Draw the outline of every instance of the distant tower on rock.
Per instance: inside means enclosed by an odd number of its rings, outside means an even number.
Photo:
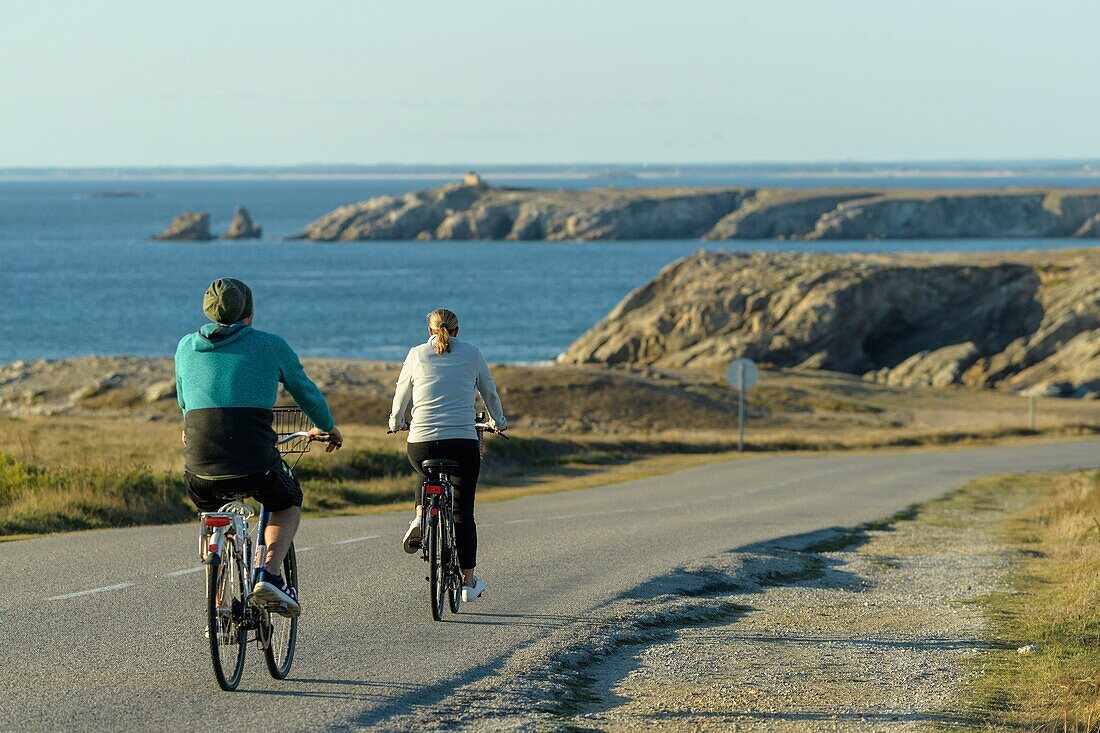
[[[463,182],[465,186],[474,187],[482,187],[486,185],[480,175],[474,171],[470,171],[464,175]]]

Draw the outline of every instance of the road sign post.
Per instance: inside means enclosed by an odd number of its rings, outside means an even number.
[[[749,359],[742,358],[732,361],[727,370],[727,380],[734,389],[738,391],[738,452],[743,454],[744,446],[744,414],[745,392],[756,384],[758,377],[758,369],[755,363]]]

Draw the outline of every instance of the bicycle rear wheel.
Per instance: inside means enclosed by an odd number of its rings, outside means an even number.
[[[226,547],[220,560],[207,565],[207,635],[209,639],[215,676],[220,688],[229,692],[236,689],[243,674],[247,642],[247,633],[243,626],[245,611],[245,579],[238,559],[232,556],[232,549]]]
[[[448,518],[448,539],[445,550],[447,574],[447,594],[451,613],[458,613],[461,601],[462,578],[457,556],[453,518]]]
[[[441,524],[438,517],[433,517],[428,526],[428,539],[430,572],[429,577],[429,595],[433,620],[438,621],[442,620],[446,602],[446,582],[447,573],[442,561]]]
[[[287,618],[277,614],[263,611],[267,635],[267,642],[264,648],[265,661],[270,674],[275,679],[285,679],[288,675],[294,659],[298,621],[298,617]],[[296,556],[292,543],[282,565],[283,577],[289,586],[297,591],[298,583]]]

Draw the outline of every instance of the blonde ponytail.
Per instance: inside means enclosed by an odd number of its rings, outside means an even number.
[[[453,333],[458,327],[458,316],[449,309],[441,308],[428,314],[427,319],[430,332],[435,338],[435,350],[438,356],[451,351],[451,340]]]

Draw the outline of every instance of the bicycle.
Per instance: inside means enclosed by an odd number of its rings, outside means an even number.
[[[443,459],[427,459],[420,465],[426,476],[421,483],[421,555],[423,560],[429,563],[429,573],[425,579],[429,585],[429,601],[433,620],[442,622],[447,605],[453,614],[458,614],[461,604],[463,580],[455,543],[455,526],[454,522],[455,504],[454,487],[449,478],[461,467],[455,461]],[[481,453],[484,454],[483,434],[487,432],[509,440],[505,433],[487,424],[485,413],[476,413],[475,422]],[[392,434],[399,431],[386,431]]]
[[[209,641],[215,677],[222,690],[231,691],[236,689],[242,677],[248,643],[255,641],[263,649],[266,665],[272,677],[279,680],[287,678],[294,658],[298,623],[298,617],[284,617],[278,612],[286,608],[281,604],[261,604],[251,597],[249,582],[266,557],[264,538],[270,513],[260,504],[255,539],[248,529],[248,520],[257,514],[245,500],[249,495],[239,493],[217,511],[200,513],[200,558],[206,570],[207,637]],[[307,453],[312,442],[327,442],[327,436],[310,436],[308,431],[312,426],[298,408],[275,408],[276,443],[287,469],[286,455]],[[298,590],[298,574],[295,549],[292,542],[282,565],[283,577],[289,586]]]

